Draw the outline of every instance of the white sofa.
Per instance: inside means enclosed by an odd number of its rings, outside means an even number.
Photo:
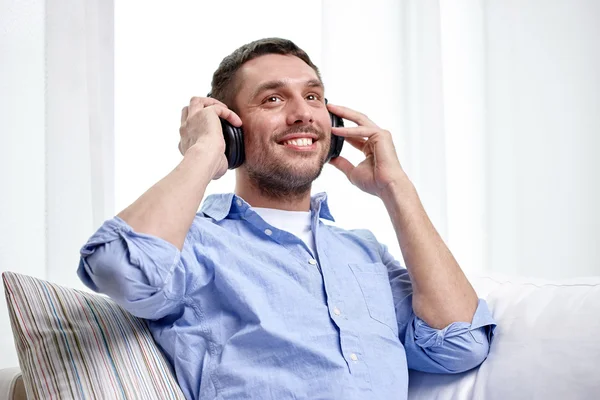
[[[480,297],[486,299],[498,324],[488,359],[478,368],[458,375],[435,375],[410,371],[409,399],[478,399],[512,399],[600,399],[600,277],[552,281],[494,276],[470,276],[471,280]],[[25,399],[23,386],[19,379],[19,369],[13,368],[0,371],[0,399]]]
[[[478,277],[471,276],[470,280],[480,296],[486,299],[498,326],[487,360],[478,368],[459,375],[442,375],[438,376],[410,371],[409,399],[508,399],[512,400],[527,399],[600,399],[600,302],[600,277],[583,278],[555,281],[498,276]]]

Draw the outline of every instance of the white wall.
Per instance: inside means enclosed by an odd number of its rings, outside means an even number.
[[[487,131],[488,142],[487,163],[488,174],[487,187],[489,230],[489,266],[492,271],[554,278],[600,274],[600,118],[600,2],[593,0],[505,1],[487,1],[486,15]]]

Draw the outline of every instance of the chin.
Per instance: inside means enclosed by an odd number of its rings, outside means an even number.
[[[311,163],[311,165],[299,166],[292,171],[291,172],[298,178],[302,178],[306,180],[314,181],[321,173],[323,169],[324,164],[319,162]]]
[[[267,152],[260,152],[251,154],[246,160],[246,168],[254,175],[259,175],[265,177],[269,176],[278,181],[282,180],[301,181],[313,180],[320,175],[326,160],[326,155],[321,152],[317,152],[304,154],[296,154],[292,156],[286,153],[275,152],[271,153],[271,157],[266,157]]]
[[[304,176],[310,176],[319,173],[323,167],[324,164],[318,159],[307,159],[291,163],[289,162],[283,167],[288,170],[295,175]]]

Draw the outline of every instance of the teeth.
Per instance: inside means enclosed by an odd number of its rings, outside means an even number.
[[[294,139],[285,141],[284,144],[285,145],[305,146],[309,146],[313,144],[313,139],[311,138],[301,138],[297,139]]]

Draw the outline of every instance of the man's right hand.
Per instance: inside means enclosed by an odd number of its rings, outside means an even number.
[[[179,150],[184,157],[186,153],[190,148],[196,149],[204,156],[212,158],[215,162],[210,164],[215,166],[212,175],[212,179],[218,179],[226,173],[228,167],[228,163],[225,154],[225,144],[221,124],[219,118],[223,118],[234,126],[238,127],[242,125],[240,117],[231,110],[223,103],[213,98],[199,97],[194,97],[190,100],[190,104],[182,109],[180,132],[180,137]]]

